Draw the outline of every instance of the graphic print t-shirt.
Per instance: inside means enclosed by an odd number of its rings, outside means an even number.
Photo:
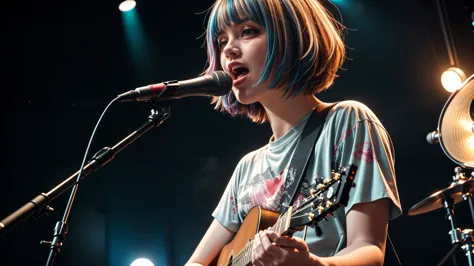
[[[383,198],[391,199],[389,218],[394,219],[402,213],[396,184],[394,166],[394,151],[388,134],[374,113],[367,106],[355,101],[345,101],[337,104],[329,111],[326,121],[314,150],[313,158],[309,165],[299,193],[295,201],[295,205],[309,194],[309,190],[326,178],[331,176],[331,171],[341,167],[349,167],[352,163],[358,167],[354,182],[356,185],[350,190],[349,203],[345,208],[340,208],[335,212],[335,216],[319,223],[323,233],[320,237],[316,235],[316,229],[308,227],[306,241],[311,252],[319,256],[332,256],[345,247],[346,239],[346,214],[354,204],[373,201]],[[259,206],[264,209],[278,212],[280,208],[280,203],[289,166],[298,139],[310,115],[308,113],[301,121],[282,137],[244,156],[238,164],[226,188],[218,205],[212,214],[215,219],[228,229],[237,232],[249,211],[254,207]],[[301,238],[301,232],[294,235]]]

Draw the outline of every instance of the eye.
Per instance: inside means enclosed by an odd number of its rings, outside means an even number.
[[[228,41],[225,39],[221,39],[217,41],[217,45],[220,50],[224,49],[224,48],[226,45]]]
[[[242,37],[249,36],[253,36],[259,33],[259,31],[257,29],[249,27],[247,27],[242,30],[241,35]]]

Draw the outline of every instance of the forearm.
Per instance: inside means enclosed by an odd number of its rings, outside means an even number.
[[[366,266],[370,265],[376,266],[383,265],[384,258],[384,254],[380,248],[375,245],[367,243],[368,244],[360,243],[359,245],[355,245],[349,246],[342,250],[332,257],[319,257],[313,256],[314,261],[321,263],[317,265],[332,266],[343,266],[347,265],[356,266]]]
[[[205,266],[203,264],[195,263],[189,263],[185,264],[185,266]]]

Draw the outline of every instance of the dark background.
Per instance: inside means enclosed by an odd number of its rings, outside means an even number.
[[[40,193],[48,191],[78,170],[93,128],[106,105],[118,94],[143,85],[173,79],[182,80],[197,76],[205,67],[206,53],[203,44],[205,10],[212,4],[211,0],[156,1],[140,0],[136,10],[143,32],[134,40],[126,36],[126,26],[116,0],[74,1],[10,1],[3,6],[1,36],[2,162],[0,176],[0,218],[5,217]],[[269,125],[255,125],[245,118],[236,118],[214,111],[205,97],[177,100],[171,106],[172,116],[160,127],[151,131],[123,151],[103,169],[87,177],[80,188],[69,220],[70,234],[54,265],[129,265],[136,257],[147,257],[157,265],[184,265],[212,219],[211,215],[238,160],[248,152],[265,144],[271,135]],[[399,192],[404,214],[390,223],[389,233],[403,265],[435,265],[450,248],[449,225],[442,209],[417,216],[407,216],[408,208],[450,184],[455,165],[438,146],[430,146],[425,140],[426,134],[436,129],[441,110],[450,95],[440,84],[440,74],[450,66],[436,8],[436,1],[341,0],[335,1],[349,30],[346,36],[349,59],[332,89],[318,96],[324,101],[357,100],[369,106],[378,116],[391,135],[396,149],[396,167]],[[39,245],[39,240],[50,240],[55,223],[61,219],[69,193],[65,193],[51,204],[57,210],[53,216],[22,224],[0,240],[0,265],[45,265],[48,249]],[[91,155],[105,146],[111,147],[146,121],[151,107],[145,103],[113,104],[100,126],[91,148]],[[474,6],[469,0],[448,0],[446,6],[460,64],[467,76],[474,74],[474,36],[471,16]],[[460,228],[472,228],[472,220],[465,202],[455,205]],[[393,248],[387,243],[386,265],[396,265]],[[461,252],[456,252],[459,265],[467,265],[467,260]]]

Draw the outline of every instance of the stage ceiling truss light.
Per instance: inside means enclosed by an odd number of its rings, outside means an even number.
[[[124,0],[119,6],[119,10],[123,12],[126,12],[131,10],[135,8],[136,4],[136,1],[132,0]]]
[[[441,76],[441,82],[444,88],[448,91],[452,93],[459,89],[460,88],[462,83],[466,80],[466,76],[465,74],[460,68],[456,67],[451,67],[446,70],[445,70]]]

